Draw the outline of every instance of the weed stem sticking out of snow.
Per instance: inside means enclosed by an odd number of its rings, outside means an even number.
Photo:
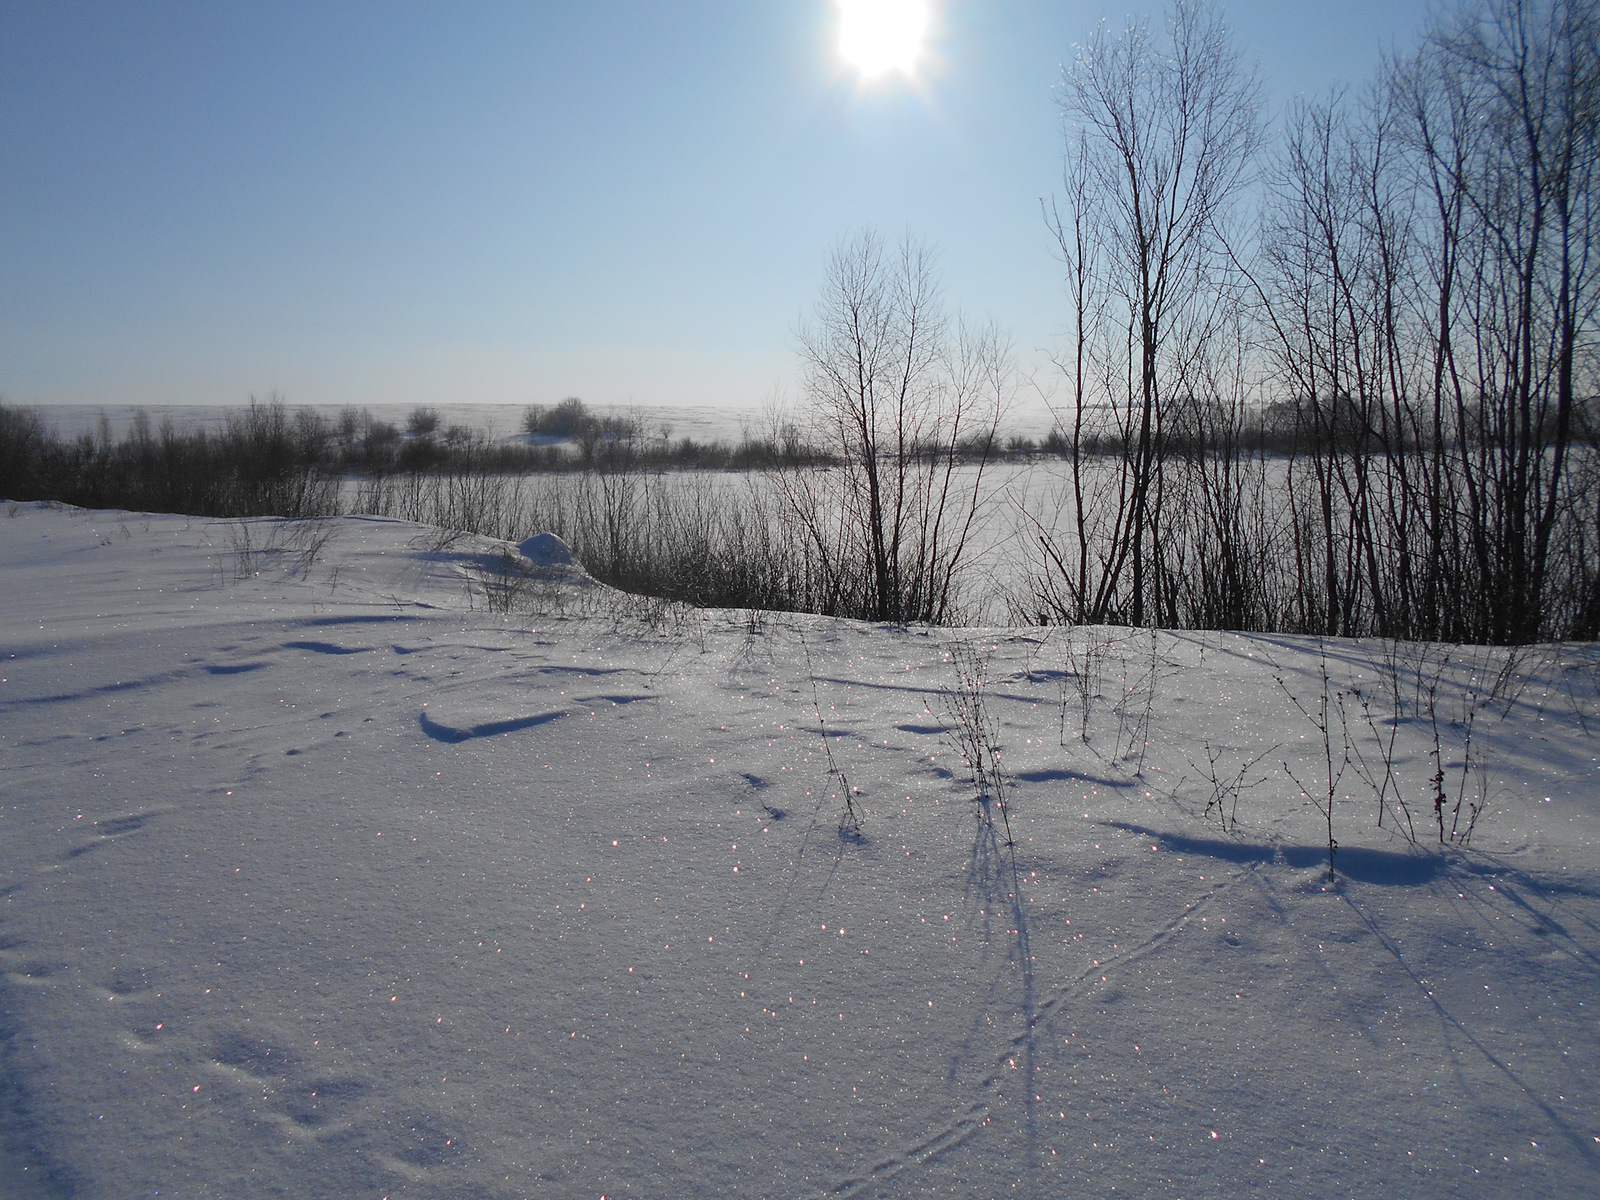
[[[952,644],[950,657],[956,680],[951,687],[940,690],[945,703],[945,715],[952,724],[946,726],[946,739],[967,765],[979,811],[979,820],[992,826],[992,806],[998,808],[1006,830],[1007,847],[1015,846],[1010,824],[1006,783],[1000,764],[1002,752],[993,718],[988,710],[985,697],[987,661],[965,642]]]
[[[1332,686],[1325,643],[1318,639],[1318,663],[1321,691],[1312,709],[1308,709],[1288,687],[1280,674],[1275,680],[1293,705],[1320,733],[1326,789],[1314,792],[1297,778],[1286,759],[1283,763],[1285,774],[1313,804],[1325,819],[1328,855],[1328,879],[1331,884],[1335,879],[1334,861],[1338,846],[1334,833],[1334,809],[1339,787],[1345,771],[1352,766],[1352,750],[1344,699],[1344,692]],[[1336,754],[1333,733],[1336,719],[1342,745]]]
[[[838,825],[841,835],[859,835],[863,822],[863,814],[855,803],[854,792],[843,769],[839,767],[831,751],[825,719],[822,714],[816,676],[809,653],[809,647],[802,634],[800,641],[813,693],[814,706],[823,748],[828,766],[828,778],[838,778],[844,802],[838,816]]]

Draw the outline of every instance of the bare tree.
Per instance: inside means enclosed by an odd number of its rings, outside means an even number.
[[[829,261],[823,293],[810,320],[798,331],[806,391],[822,440],[838,458],[838,466],[787,470],[780,478],[789,512],[801,523],[832,579],[833,611],[885,620],[943,622],[951,612],[957,578],[982,498],[983,477],[1012,385],[1009,345],[996,328],[949,321],[941,302],[930,250],[909,238],[891,252],[870,229],[840,244]]]
[[[1225,226],[1232,206],[1249,180],[1263,135],[1260,88],[1255,72],[1245,66],[1218,14],[1200,2],[1177,0],[1161,36],[1142,19],[1114,37],[1101,25],[1066,71],[1062,104],[1067,130],[1066,207],[1054,206],[1050,218],[1066,268],[1075,324],[1068,370],[1074,412],[1061,423],[1072,447],[1073,487],[1078,506],[1075,546],[1047,537],[1041,546],[1062,577],[1079,619],[1176,623],[1177,613],[1163,538],[1167,499],[1166,426],[1171,404],[1185,389],[1185,362],[1177,346],[1205,344],[1195,330],[1218,322],[1228,292]],[[1110,486],[1085,487],[1083,447],[1091,421],[1118,444],[1121,456]],[[1089,564],[1090,527],[1098,548]]]
[[[1270,176],[1258,272],[1268,355],[1276,370],[1272,382],[1291,393],[1296,433],[1285,474],[1293,530],[1300,628],[1331,634],[1354,634],[1371,627],[1390,637],[1417,633],[1405,623],[1409,592],[1394,595],[1395,569],[1390,552],[1404,560],[1421,533],[1438,527],[1414,502],[1416,456],[1425,449],[1406,397],[1408,382],[1415,374],[1414,351],[1398,315],[1405,310],[1409,226],[1403,202],[1397,211],[1387,188],[1395,170],[1389,119],[1379,91],[1356,117],[1341,90],[1325,101],[1296,100],[1289,109],[1283,143]]]

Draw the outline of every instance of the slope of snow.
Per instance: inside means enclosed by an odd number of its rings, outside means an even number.
[[[377,1197],[1263,1195],[1570,1196],[1600,1191],[1600,741],[1593,648],[1544,647],[1519,661],[1514,704],[1480,704],[1472,732],[1489,804],[1470,850],[1414,848],[1375,824],[1375,793],[1350,770],[1336,789],[1337,882],[1328,884],[1324,820],[1304,797],[1327,766],[1317,726],[1324,666],[1347,697],[1346,742],[1377,760],[1352,690],[1375,694],[1377,649],[1346,642],[1126,631],[909,630],[816,619],[683,610],[609,593],[554,556],[533,564],[513,547],[382,520],[219,522],[13,504],[0,518],[0,973],[0,1172],[14,1196]],[[985,826],[948,736],[952,655],[986,660],[1016,845]],[[1405,719],[1392,758],[1425,840],[1432,727]],[[1461,683],[1440,685],[1446,766],[1462,762]],[[1248,761],[1232,833],[1204,816],[1221,781]],[[837,829],[844,787],[865,814],[859,835]],[[1077,679],[1091,679],[1087,742],[1081,735]]]

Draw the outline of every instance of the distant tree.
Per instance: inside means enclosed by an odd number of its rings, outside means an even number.
[[[582,436],[586,428],[594,422],[583,400],[577,397],[567,397],[561,401],[546,415],[543,432],[556,436],[569,437]]]
[[[442,419],[438,409],[420,406],[413,409],[407,420],[407,428],[409,432],[418,437],[430,436],[439,429]]]

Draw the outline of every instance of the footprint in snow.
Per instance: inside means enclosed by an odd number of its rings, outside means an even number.
[[[350,1107],[370,1090],[370,1085],[357,1079],[319,1078],[291,1086],[284,1091],[287,1115],[298,1125],[311,1130],[323,1129],[331,1122],[344,1120]]]
[[[119,968],[105,985],[106,990],[110,996],[118,998],[134,996],[150,990],[147,972],[137,968]]]
[[[283,1077],[292,1073],[297,1064],[297,1058],[291,1053],[245,1031],[230,1031],[219,1037],[212,1057],[220,1065],[263,1078]]]
[[[366,652],[371,648],[365,647],[352,648],[321,641],[291,641],[284,643],[284,648],[301,649],[327,655],[352,655]]]
[[[42,988],[53,986],[54,978],[64,970],[67,964],[61,962],[48,960],[24,960],[13,966],[6,967],[2,973],[8,981],[21,985]]]
[[[459,1133],[452,1132],[437,1115],[415,1110],[395,1115],[385,1130],[385,1136],[391,1147],[390,1153],[392,1157],[413,1167],[435,1167],[444,1165],[463,1151],[464,1145]]]
[[[114,837],[140,829],[148,822],[153,814],[143,813],[108,819],[95,822],[95,827],[103,836]]]
[[[227,1030],[216,1039],[211,1057],[215,1069],[236,1088],[238,1097],[248,1103],[251,1117],[297,1143],[316,1143],[328,1147],[373,1144],[372,1133],[358,1125],[365,1111],[361,1101],[373,1090],[365,1080],[306,1070],[300,1054],[247,1030]],[[371,1165],[364,1170],[388,1170],[381,1152],[355,1155]],[[131,1040],[137,1049],[147,1048],[153,1041],[153,1032]],[[368,1182],[379,1187],[378,1175]]]
[[[155,813],[141,813],[95,821],[89,828],[97,835],[95,840],[80,843],[69,848],[63,857],[70,860],[98,850],[113,840],[140,830],[150,821]]]

